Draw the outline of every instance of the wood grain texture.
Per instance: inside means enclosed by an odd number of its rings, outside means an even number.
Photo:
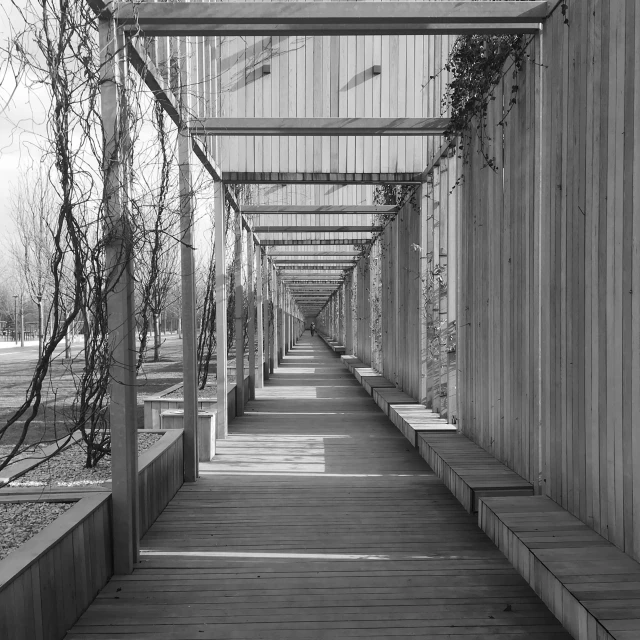
[[[526,639],[568,640],[568,635],[450,493],[322,341],[305,333],[242,416],[235,421],[228,439],[220,443],[215,461],[202,467],[199,483],[184,486],[144,538],[142,559],[131,577],[113,579],[68,634],[68,638],[155,638],[161,640],[231,637],[240,638],[399,637],[494,638],[501,635]]]
[[[640,630],[636,604],[638,597],[637,586],[640,579],[640,565],[547,497],[538,496],[530,498],[481,497],[478,518],[480,526],[518,570],[575,639],[588,640],[600,638],[626,640],[636,637]]]
[[[490,106],[487,123],[493,130],[506,114],[503,96],[516,96],[504,128],[504,144],[494,145],[495,136],[486,136],[484,150],[500,167],[497,175],[484,165],[475,133],[467,142],[460,247],[461,284],[459,345],[463,432],[567,510],[635,559],[640,559],[638,512],[640,450],[637,423],[638,356],[635,347],[640,341],[640,320],[636,281],[639,267],[637,190],[639,158],[636,150],[639,72],[635,54],[640,50],[637,8],[632,1],[608,6],[595,0],[571,5],[569,27],[558,12],[547,23],[542,37],[536,37],[529,46],[530,57],[516,77],[508,70]]]

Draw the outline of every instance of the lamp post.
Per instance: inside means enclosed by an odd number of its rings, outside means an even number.
[[[21,315],[21,319],[20,346],[24,348],[24,312],[23,295],[21,292],[20,296],[21,306],[20,311]]]
[[[18,330],[17,319],[17,301],[18,295],[14,293],[14,338],[16,346],[18,343],[18,333],[17,328]]]

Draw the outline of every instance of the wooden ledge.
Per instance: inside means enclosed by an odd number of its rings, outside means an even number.
[[[340,357],[342,361],[350,372],[353,373],[355,367],[364,366],[364,365],[358,357],[354,355],[344,355]]]
[[[457,433],[457,428],[423,405],[407,394],[396,389],[395,385],[374,369],[363,364],[356,356],[342,356],[342,360],[367,392],[371,395],[379,406],[414,447],[418,447],[418,437],[420,433]]]
[[[374,389],[373,394],[374,401],[385,413],[388,417],[391,413],[389,408],[391,404],[416,404],[416,399],[404,392],[395,388],[395,384],[391,387],[381,387]]]
[[[478,525],[494,542],[573,637],[580,640],[635,640],[640,637],[640,617],[638,613],[640,574],[640,565],[577,518],[545,496],[526,497],[484,497],[479,500]]]
[[[336,353],[340,354],[345,353],[346,349],[344,346],[337,342],[318,332],[319,337],[324,341],[326,345]]]
[[[423,433],[418,433],[418,445],[420,453],[432,469],[444,482],[447,487],[470,514],[478,510],[478,500],[483,497],[496,496],[533,496],[533,486],[482,448],[461,434]]]
[[[440,432],[451,433],[457,433],[457,426],[448,423],[446,419],[441,417],[436,413],[421,404],[413,403],[415,404],[393,404],[389,405],[389,411],[388,415],[391,420],[412,444],[416,449],[418,446],[418,435],[423,432],[428,433]]]

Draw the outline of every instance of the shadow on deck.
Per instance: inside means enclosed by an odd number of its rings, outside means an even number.
[[[196,485],[185,485],[142,540],[142,560],[131,576],[113,578],[68,635],[69,640],[123,638],[166,640],[382,638],[412,637],[462,640],[498,638],[570,639],[562,627],[425,463],[321,340],[305,334],[242,417],[235,420],[228,440],[219,443],[215,461],[201,465],[201,478]]]

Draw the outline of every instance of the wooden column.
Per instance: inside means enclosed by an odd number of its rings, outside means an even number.
[[[290,313],[289,317],[290,335],[290,350],[294,346],[296,341],[295,330],[295,319],[294,314],[293,303],[290,293],[288,296],[288,301]]]
[[[268,380],[272,369],[271,358],[271,344],[272,340],[270,330],[269,279],[269,268],[266,253],[262,255],[263,289],[263,312],[264,334],[264,381]]]
[[[370,257],[368,256],[364,259],[363,280],[363,312],[364,316],[363,321],[363,338],[365,363],[370,367],[372,362],[371,353],[371,304],[370,300],[371,292],[371,278]]]
[[[348,356],[353,353],[352,318],[351,297],[352,299],[352,286],[353,270],[347,276],[345,284],[345,352]]]
[[[257,347],[258,351],[257,355],[256,388],[263,388],[265,376],[265,336],[269,332],[264,330],[264,301],[266,298],[265,283],[266,279],[263,279],[262,256],[259,245],[255,256],[256,260],[256,292],[257,296],[256,303],[256,307]]]
[[[290,349],[290,342],[291,338],[290,333],[290,315],[288,294],[287,290],[283,286],[283,294],[284,316],[284,325],[283,329],[284,341],[285,348],[284,355],[287,355]]]
[[[274,372],[278,365],[278,318],[279,316],[277,304],[277,299],[278,285],[275,267],[271,266],[270,270],[272,279],[271,280],[270,296],[273,313],[271,333],[270,369],[270,373]]]
[[[195,273],[193,227],[194,223],[193,208],[193,192],[190,168],[191,150],[191,139],[188,128],[184,127],[179,131],[178,146],[180,204],[181,277],[183,350],[184,438],[184,478],[186,482],[195,482],[198,475],[197,432],[197,354]],[[179,65],[181,112],[186,112],[188,108],[187,76],[186,65]],[[179,37],[178,42],[180,60],[187,60],[187,37]]]
[[[244,313],[243,304],[242,266],[243,258],[243,237],[242,216],[240,210],[236,214],[235,237],[235,334],[236,356],[236,416],[242,416],[244,413],[244,350],[243,317]]]
[[[287,342],[286,329],[287,312],[286,307],[286,298],[284,286],[281,282],[280,285],[280,294],[279,298],[280,302],[279,309],[280,307],[280,331],[279,335],[280,353],[280,362],[288,352],[288,346]]]
[[[253,234],[251,230],[247,230],[247,287],[248,309],[248,353],[249,375],[249,400],[255,400],[256,372],[255,323],[254,279],[254,264],[255,260],[254,249]]]
[[[111,432],[113,483],[112,483],[114,571],[117,575],[130,574],[139,556],[138,509],[138,469],[136,415],[135,342],[131,239],[125,215],[126,188],[127,182],[126,155],[128,142],[126,116],[126,104],[121,103],[119,85],[127,70],[123,35],[117,32],[113,21],[102,19],[99,28],[101,63],[101,105],[106,144],[104,161],[106,230],[111,239],[105,251],[110,289],[107,301],[108,324],[112,361],[109,368],[110,382],[110,399],[109,416]]]
[[[425,309],[425,298],[428,294],[423,284],[421,293],[422,309],[420,320],[419,345],[420,363],[419,399],[421,403],[426,404],[428,395],[428,369],[427,365],[428,355],[428,343],[427,324],[429,320],[427,317]],[[420,204],[420,245],[421,249],[420,272],[421,282],[428,283],[429,263],[429,255],[427,247],[427,227],[428,185],[426,182],[421,185],[419,192]]]
[[[344,345],[345,341],[344,330],[344,304],[343,300],[344,296],[344,285],[342,285],[338,293],[338,315],[339,337],[338,339],[341,345]]]
[[[227,397],[228,389],[227,362],[227,297],[226,264],[225,211],[224,187],[222,182],[216,181],[214,185],[215,244],[216,276],[216,347],[217,402],[216,437],[224,440],[228,433],[228,401]]]

